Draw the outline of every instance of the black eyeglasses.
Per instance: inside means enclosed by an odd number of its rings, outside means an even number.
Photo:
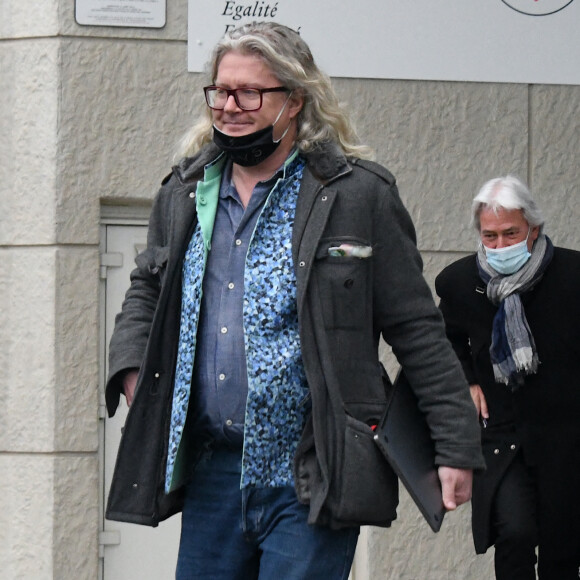
[[[214,110],[223,110],[230,96],[233,96],[238,107],[245,111],[254,111],[259,110],[262,106],[262,94],[272,92],[285,92],[289,90],[282,86],[270,88],[252,88],[248,87],[235,89],[229,89],[217,86],[208,86],[203,88],[207,105]]]

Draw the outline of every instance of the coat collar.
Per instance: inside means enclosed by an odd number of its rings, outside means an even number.
[[[352,168],[345,155],[336,143],[332,142],[320,143],[316,148],[309,152],[303,154],[307,162],[308,167],[318,181],[319,180],[322,184],[326,184],[334,179],[352,171]]]
[[[181,183],[187,183],[199,179],[203,176],[204,168],[208,165],[218,160],[222,152],[216,145],[210,143],[192,157],[188,157],[181,159],[179,163],[173,168],[173,172]]]

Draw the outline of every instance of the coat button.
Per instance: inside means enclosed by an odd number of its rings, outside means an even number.
[[[344,287],[348,289],[352,288],[354,284],[354,280],[352,279],[347,279],[344,283]]]
[[[305,267],[306,264],[305,261],[300,261],[299,264],[300,267]]]
[[[195,195],[196,195],[194,191],[192,191],[189,193],[189,197],[193,199],[194,197],[195,199]]]
[[[511,444],[510,447],[511,450],[515,450],[516,449],[516,445],[515,444]]]
[[[494,448],[494,454],[497,455],[500,453],[500,450],[496,448],[495,450]]]

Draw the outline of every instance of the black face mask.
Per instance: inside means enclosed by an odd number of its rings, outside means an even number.
[[[273,136],[273,125],[271,125],[248,135],[238,136],[230,136],[220,131],[214,125],[213,138],[214,143],[230,157],[233,162],[241,166],[248,167],[257,165],[272,154],[276,150],[282,140],[274,141]]]
[[[222,150],[227,153],[231,160],[240,166],[249,167],[257,165],[274,153],[281,141],[288,132],[290,124],[278,140],[274,140],[273,133],[275,125],[281,116],[289,100],[292,93],[290,93],[278,115],[272,125],[269,126],[250,134],[241,136],[229,136],[222,132],[214,125],[213,138],[214,143]]]

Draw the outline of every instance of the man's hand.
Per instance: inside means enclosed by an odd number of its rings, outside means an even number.
[[[123,379],[123,391],[125,395],[128,407],[132,402],[134,395],[135,390],[138,376],[138,370],[132,370],[128,371]]]
[[[472,384],[470,387],[470,393],[473,401],[477,410],[479,416],[486,420],[489,419],[489,414],[487,405],[486,400],[480,385],[476,384]]]
[[[444,466],[438,467],[438,473],[442,488],[442,495],[444,506],[448,511],[454,510],[460,505],[470,500],[472,490],[473,472],[469,469],[461,469]]]

